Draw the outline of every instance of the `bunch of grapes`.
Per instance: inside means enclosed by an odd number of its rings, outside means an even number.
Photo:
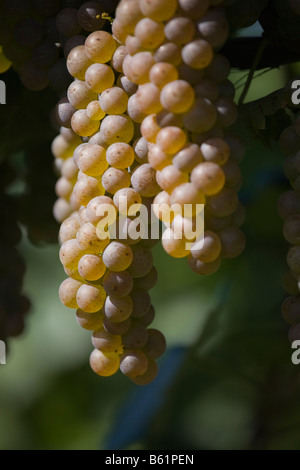
[[[2,49],[0,53],[0,71],[4,71],[11,63],[18,72],[24,86],[32,90],[41,90],[49,85],[59,92],[65,90],[71,79],[66,67],[65,59],[72,48],[77,45],[84,44],[86,35],[103,27],[109,27],[109,15],[113,12],[117,2],[113,0],[96,0],[87,2],[80,0],[1,0],[0,5],[1,18],[0,23],[0,45]]]
[[[290,326],[289,333],[290,342],[300,338],[300,286],[299,282],[300,266],[300,167],[300,114],[298,113],[292,125],[286,128],[280,136],[280,143],[282,151],[286,154],[284,165],[284,172],[290,183],[292,188],[280,196],[278,203],[278,212],[284,221],[283,230],[283,235],[285,239],[290,245],[287,255],[287,263],[289,268],[283,278],[283,286],[285,290],[289,295],[282,304],[282,313],[284,318]]]
[[[24,319],[30,307],[30,303],[27,297],[22,294],[22,286],[25,269],[24,262],[18,251],[17,246],[21,239],[21,231],[16,218],[17,208],[15,198],[7,193],[7,189],[14,180],[16,175],[7,163],[2,163],[0,169],[0,180],[1,184],[0,197],[0,211],[1,217],[0,240],[1,261],[0,262],[0,339],[5,340],[11,336],[17,336],[22,333],[24,326]]]
[[[148,239],[151,227],[148,223],[153,199],[160,189],[155,178],[155,172],[148,163],[139,163],[133,144],[138,130],[133,123],[130,108],[130,96],[135,85],[123,79],[120,73],[126,52],[123,46],[117,47],[115,40],[107,31],[97,31],[88,36],[84,45],[76,46],[68,55],[67,68],[75,80],[69,85],[64,103],[66,114],[60,102],[57,108],[59,124],[64,124],[54,141],[52,147],[61,176],[55,189],[60,198],[55,205],[54,211],[57,219],[63,220],[59,235],[61,244],[60,259],[68,277],[61,285],[59,293],[61,301],[68,307],[77,309],[77,321],[82,327],[93,331],[92,342],[95,348],[90,357],[90,366],[100,376],[110,376],[119,369],[133,381],[141,385],[149,383],[157,374],[157,359],[165,350],[165,338],[157,329],[147,328],[155,318],[149,292],[157,282],[157,272],[153,264],[151,249],[158,240]],[[147,214],[146,221],[142,221],[138,214],[143,207]]]
[[[222,259],[238,256],[244,250],[245,238],[239,227],[244,221],[244,210],[237,197],[241,182],[241,173],[238,165],[243,157],[243,145],[233,136],[227,134],[227,130],[237,119],[237,108],[233,100],[235,92],[233,85],[228,79],[230,66],[226,58],[215,51],[222,47],[227,39],[229,32],[225,11],[220,4],[211,6],[208,0],[195,1],[187,0],[152,0],[122,0],[118,6],[112,28],[115,38],[125,46],[127,54],[123,62],[123,77],[138,86],[136,93],[131,96],[142,136],[136,145],[140,148],[149,147],[143,157],[156,172],[156,178],[161,190],[154,200],[154,212],[167,226],[162,236],[162,243],[166,252],[177,258],[186,257],[192,270],[199,274],[211,274],[219,268]],[[205,209],[204,236],[202,224],[197,222],[204,205]]]

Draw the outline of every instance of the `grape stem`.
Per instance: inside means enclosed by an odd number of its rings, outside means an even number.
[[[239,105],[242,105],[248,93],[254,75],[258,67],[261,58],[263,53],[268,45],[270,44],[270,40],[266,38],[264,38],[259,45],[254,59],[249,72],[245,86],[239,100]]]

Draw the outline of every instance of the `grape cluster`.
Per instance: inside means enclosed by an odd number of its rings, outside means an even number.
[[[148,219],[154,197],[160,190],[155,178],[155,172],[148,163],[140,163],[133,142],[138,132],[133,121],[130,105],[130,99],[137,87],[128,80],[122,80],[122,65],[126,52],[123,46],[118,47],[112,35],[105,31],[95,31],[86,38],[84,45],[75,46],[70,52],[67,59],[67,67],[74,80],[69,86],[65,98],[57,105],[58,122],[63,125],[58,136],[53,141],[52,148],[61,176],[56,186],[56,191],[59,198],[54,207],[55,218],[62,221],[59,236],[61,245],[60,258],[68,277],[60,286],[59,295],[62,303],[68,307],[77,309],[76,318],[82,327],[93,331],[92,338],[94,349],[90,357],[91,368],[100,376],[110,376],[119,369],[135,383],[143,385],[153,380],[158,372],[156,360],[165,350],[165,337],[155,328],[148,328],[155,315],[148,291],[157,283],[157,272],[153,264],[151,249],[157,241],[148,238],[149,226]],[[147,212],[147,222],[143,223],[138,215],[142,206]]]
[[[77,45],[83,44],[88,33],[109,25],[108,18],[118,3],[114,0],[96,0],[87,2],[80,0],[1,0],[0,5],[0,44],[3,48],[0,52],[0,72],[5,71],[11,63],[18,72],[24,86],[32,90],[41,90],[49,85],[59,92],[67,87],[71,79],[66,66],[65,59],[72,48]]]
[[[288,271],[284,274],[283,281],[283,285],[284,289],[289,295],[282,304],[282,313],[284,318],[290,326],[289,333],[290,342],[300,338],[300,286],[299,282],[300,266],[300,165],[300,114],[298,113],[292,125],[288,127],[281,133],[279,142],[282,150],[286,155],[284,163],[284,172],[291,185],[291,189],[282,194],[278,201],[278,213],[284,221],[283,230],[283,235],[285,239],[290,245],[287,256]]]
[[[239,228],[244,218],[244,210],[237,197],[241,182],[241,174],[238,164],[243,157],[244,148],[237,138],[226,133],[237,117],[237,108],[233,100],[235,92],[233,85],[228,79],[230,65],[225,57],[216,52],[227,40],[229,29],[225,12],[220,2],[199,1],[183,0],[121,0],[116,11],[116,18],[112,25],[113,35],[128,52],[123,61],[123,80],[128,80],[137,86],[137,91],[130,98],[134,103],[134,120],[139,123],[142,137],[135,144],[142,151],[141,161],[149,163],[156,172],[156,179],[161,190],[154,200],[153,210],[157,216],[167,227],[162,236],[162,243],[166,252],[175,258],[187,257],[191,269],[198,274],[210,274],[217,271],[222,259],[238,256],[244,250],[245,238]],[[204,241],[199,243],[203,236],[203,228],[197,221],[204,204],[205,208]],[[186,205],[190,205],[188,211],[184,210]]]
[[[22,294],[22,286],[25,269],[25,265],[23,260],[18,251],[17,246],[21,239],[21,231],[16,218],[17,209],[14,197],[8,194],[6,189],[15,180],[15,173],[7,163],[2,163],[0,169],[0,211],[1,217],[0,240],[1,261],[0,262],[0,339],[5,340],[11,336],[17,336],[22,333],[24,326],[24,318],[30,307],[30,303],[27,297]]]

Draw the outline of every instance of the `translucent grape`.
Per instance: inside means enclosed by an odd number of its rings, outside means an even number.
[[[79,260],[78,267],[78,271],[81,276],[88,281],[95,281],[103,277],[106,270],[106,267],[103,262],[101,257],[91,254],[86,254]]]
[[[116,48],[115,42],[113,38],[110,34],[105,31],[95,31],[88,36],[85,43],[85,51],[88,57],[93,61],[97,63],[101,63],[103,64],[111,60],[113,54]]]
[[[117,272],[126,270],[130,265],[132,261],[133,255],[132,251],[130,247],[124,243],[118,242],[113,241],[108,245],[104,251],[103,256],[103,261],[107,268],[111,271]]]
[[[78,289],[76,298],[79,308],[89,313],[94,313],[101,309],[104,303],[106,296],[105,291],[101,285],[97,285],[97,287],[88,284],[84,284]]]
[[[90,356],[90,365],[93,371],[97,374],[101,376],[106,377],[110,376],[114,374],[118,371],[120,363],[120,359],[118,354],[113,352],[114,353],[104,353],[98,349],[94,349]]]

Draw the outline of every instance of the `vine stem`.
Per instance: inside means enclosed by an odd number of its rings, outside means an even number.
[[[238,105],[242,105],[246,97],[250,87],[254,74],[258,67],[261,58],[263,53],[266,48],[270,44],[270,40],[266,38],[264,39],[263,39],[258,48],[253,62],[250,69],[245,86],[239,100]]]

